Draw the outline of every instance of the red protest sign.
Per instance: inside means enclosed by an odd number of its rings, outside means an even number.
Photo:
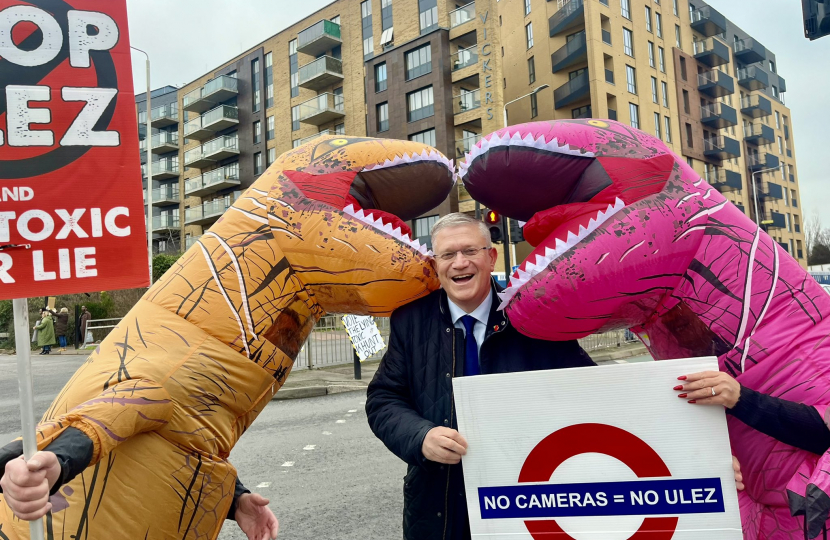
[[[0,0],[0,299],[19,298],[147,286],[149,282],[148,258],[126,7],[126,0]]]

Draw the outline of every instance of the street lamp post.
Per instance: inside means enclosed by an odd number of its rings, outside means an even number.
[[[771,171],[778,170],[777,168],[767,168],[751,173],[752,184],[753,188],[753,195],[755,214],[755,218],[756,224],[760,229],[760,225],[761,225],[758,207],[758,198],[757,191],[758,189],[755,177],[756,175]]]
[[[511,262],[511,254],[513,260],[516,260],[515,245],[510,242],[510,232],[508,220],[505,216],[502,216],[502,227],[505,237],[504,241],[505,247],[504,251],[505,267],[505,282],[508,282],[512,267]],[[503,128],[508,128],[507,106],[515,102],[535,94],[549,87],[548,83],[536,88],[531,92],[514,99],[504,104],[503,109]]]
[[[145,55],[146,59],[146,123],[145,146],[147,178],[147,193],[146,197],[147,213],[147,235],[148,257],[150,283],[152,284],[153,276],[152,224],[153,213],[152,210],[152,182],[153,176],[152,161],[150,149],[151,141],[151,95],[150,64],[149,55],[144,51],[138,48],[131,46],[131,48]]]

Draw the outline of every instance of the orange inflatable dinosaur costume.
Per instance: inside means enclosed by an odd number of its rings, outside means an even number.
[[[70,427],[80,431],[92,441],[92,456],[83,472],[52,495],[53,510],[45,517],[48,539],[215,539],[233,499],[236,471],[227,460],[233,446],[282,385],[313,325],[326,312],[383,315],[439,287],[426,247],[411,239],[409,228],[403,223],[440,204],[453,186],[453,164],[436,150],[415,142],[327,136],[283,154],[192,248],[153,286],[74,375],[45,414],[38,428],[39,449],[44,449]],[[0,497],[0,539],[28,538],[28,523],[17,520]],[[17,441],[2,450],[13,453]]]

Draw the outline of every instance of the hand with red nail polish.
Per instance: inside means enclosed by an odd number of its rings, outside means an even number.
[[[677,396],[681,398],[688,398],[688,402],[692,404],[711,405],[721,405],[730,409],[736,405],[740,397],[741,384],[728,374],[718,371],[706,371],[678,377],[678,379],[686,383],[673,387],[675,391],[684,391]]]

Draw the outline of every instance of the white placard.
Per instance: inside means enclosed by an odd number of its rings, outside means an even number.
[[[361,362],[382,350],[385,346],[383,339],[372,316],[343,315],[342,321],[344,325]]]
[[[713,357],[655,362],[455,378],[453,382],[459,429],[470,445],[463,466],[472,537],[481,540],[626,540],[639,530],[675,531],[647,537],[680,540],[742,540],[741,525],[724,409],[719,406],[692,405],[672,391],[678,376],[717,368],[717,360]]]

